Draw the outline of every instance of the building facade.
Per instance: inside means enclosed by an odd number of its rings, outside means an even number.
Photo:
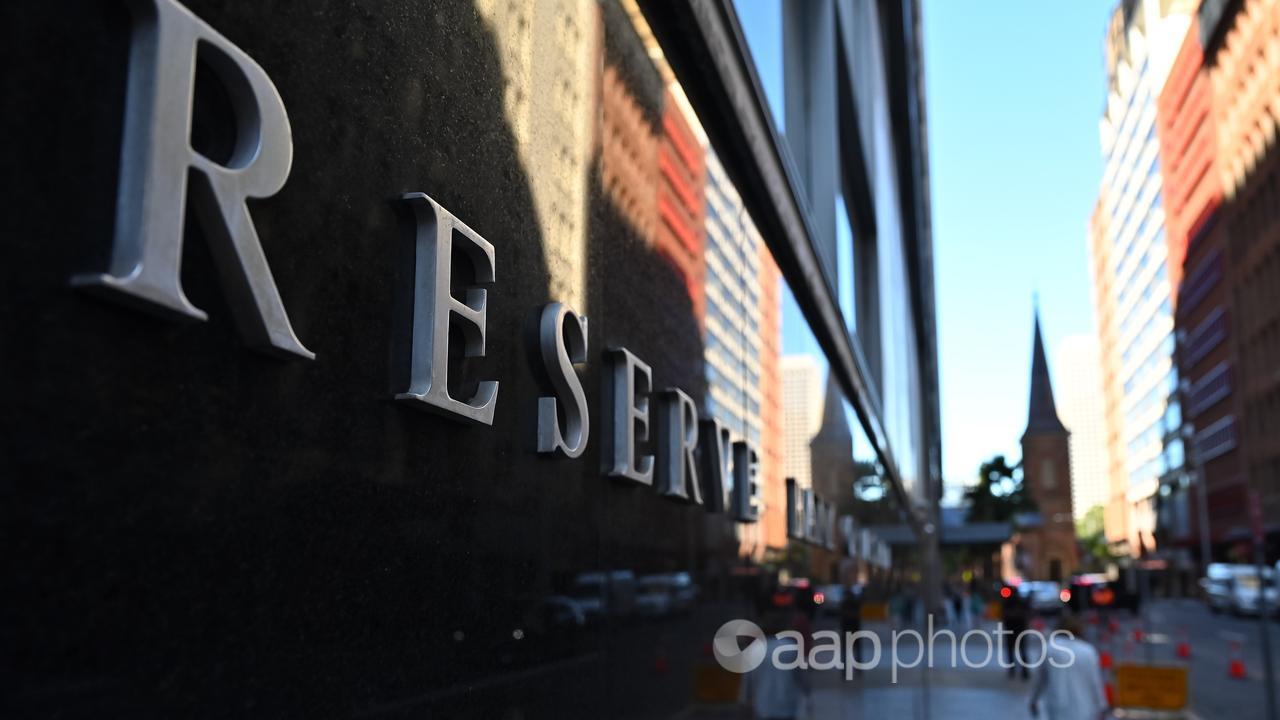
[[[1233,387],[1238,370],[1231,349],[1232,322],[1226,281],[1229,270],[1224,231],[1218,216],[1223,190],[1217,169],[1218,142],[1211,81],[1204,67],[1199,22],[1193,17],[1159,100],[1157,118],[1167,202],[1167,230],[1171,246],[1180,250],[1170,259],[1183,278],[1176,300],[1175,318],[1179,342],[1177,358],[1181,380],[1184,435],[1190,442],[1188,450],[1191,474],[1167,476],[1160,492],[1159,533],[1170,542],[1199,552],[1199,490],[1191,484],[1204,479],[1211,516],[1244,509],[1221,495],[1242,482],[1235,441],[1238,412]]]
[[[1238,369],[1233,387],[1239,414],[1231,424],[1220,420],[1214,425],[1195,424],[1196,451],[1211,452],[1216,448],[1237,448],[1242,481],[1223,486],[1209,501],[1211,533],[1218,552],[1237,557],[1245,554],[1238,544],[1259,530],[1267,537],[1266,558],[1274,562],[1280,550],[1280,449],[1280,301],[1280,158],[1276,138],[1280,117],[1280,6],[1272,0],[1245,0],[1233,3],[1204,3],[1199,18],[1207,68],[1212,87],[1218,158],[1216,168],[1223,195],[1220,224],[1225,235],[1226,290],[1231,329],[1230,349]],[[1252,527],[1251,514],[1262,519],[1261,527]]]
[[[1093,269],[1108,276],[1105,281],[1095,280],[1095,287],[1109,287],[1112,296],[1099,305],[1114,306],[1116,336],[1101,335],[1102,353],[1117,359],[1120,411],[1110,418],[1124,448],[1119,477],[1113,476],[1111,519],[1124,515],[1124,548],[1135,556],[1155,549],[1156,500],[1162,477],[1181,472],[1186,457],[1181,434],[1181,410],[1177,402],[1178,378],[1174,358],[1174,294],[1181,266],[1167,236],[1156,124],[1156,101],[1190,20],[1191,3],[1153,0],[1123,0],[1115,10],[1107,33],[1108,98],[1100,129],[1105,163],[1101,194],[1102,221],[1094,224],[1106,234],[1100,241],[1109,247],[1105,266],[1094,259]],[[1113,527],[1108,533],[1111,538],[1120,535]]]
[[[793,177],[788,140],[775,129],[735,7],[642,0],[340,4],[232,4],[200,0],[4,4],[0,18],[13,32],[6,71],[7,102],[32,111],[0,115],[11,165],[30,172],[5,174],[7,281],[0,284],[0,380],[10,411],[0,416],[1,463],[11,554],[1,631],[18,662],[5,677],[5,706],[14,716],[381,715],[495,718],[674,717],[690,711],[690,678],[724,622],[767,612],[784,568],[759,548],[780,548],[778,468],[787,460],[778,302],[789,294],[821,351],[858,452],[902,503],[907,533],[934,559],[939,446],[926,124],[916,1],[887,14],[872,0],[825,4],[831,24],[807,23],[834,52],[805,59],[847,99],[821,122],[839,129],[840,176],[877,204],[851,209],[881,230],[878,281],[855,308],[841,308],[827,262],[836,239],[816,235],[814,186]],[[708,349],[734,329],[713,317],[740,298],[741,346],[759,353],[730,396],[709,369],[726,357]],[[709,202],[736,195],[740,221],[734,265],[708,248]],[[852,313],[886,309],[875,344],[851,333]],[[833,44],[851,36],[877,51],[856,62]],[[731,397],[742,397],[739,432],[719,433]],[[894,366],[893,382],[876,383],[863,358]],[[936,597],[937,575],[926,561],[920,586]],[[854,550],[823,539],[843,559]]]
[[[706,156],[705,304],[705,359],[708,391],[704,410],[708,416],[719,420],[737,436],[759,444],[762,453],[761,486],[763,505],[758,537],[744,538],[744,545],[757,556],[767,548],[781,550],[786,548],[784,462],[779,357],[781,340],[779,272],[740,198],[712,150]]]
[[[782,356],[780,364],[782,384],[783,422],[783,476],[794,479],[801,488],[813,488],[810,444],[820,426],[823,409],[822,384],[822,370],[818,363],[809,355]]]
[[[1071,434],[1070,443],[1072,505],[1074,517],[1081,518],[1092,508],[1106,505],[1109,497],[1104,395],[1102,389],[1100,354],[1096,338],[1088,335],[1073,335],[1061,339],[1057,357],[1061,418]]]
[[[1274,139],[1280,93],[1280,69],[1273,52],[1280,30],[1275,3],[1239,2],[1204,2],[1188,30],[1160,99],[1158,115],[1171,244],[1184,249],[1183,276],[1175,307],[1183,404],[1183,435],[1187,439],[1191,473],[1168,476],[1161,490],[1160,533],[1199,557],[1242,560],[1250,556],[1246,541],[1257,531],[1275,534],[1280,526],[1255,527],[1252,519],[1278,507],[1274,445],[1274,369],[1280,360],[1270,333],[1277,317],[1270,297],[1280,276],[1275,268]]]

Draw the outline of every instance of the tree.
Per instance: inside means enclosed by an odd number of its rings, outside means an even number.
[[[966,518],[970,522],[1012,522],[1017,513],[1034,512],[1037,508],[1023,485],[1020,468],[1009,465],[1004,455],[997,455],[980,466],[977,484],[969,488],[965,494],[969,509]]]
[[[1082,560],[1086,567],[1096,571],[1104,569],[1112,558],[1104,532],[1104,508],[1100,505],[1096,505],[1087,510],[1083,517],[1076,519],[1076,530],[1082,552]]]

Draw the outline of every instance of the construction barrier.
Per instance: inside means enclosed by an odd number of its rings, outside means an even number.
[[[694,696],[696,703],[719,704],[736,703],[739,698],[740,683],[743,676],[728,671],[715,662],[700,661],[694,668]]]
[[[863,621],[885,621],[889,620],[890,615],[888,603],[878,602],[873,603],[862,603],[860,614]]]
[[[1186,667],[1153,665],[1119,664],[1114,667],[1115,686],[1113,707],[1124,709],[1137,709],[1171,711],[1185,710],[1188,703],[1188,675]]]
[[[987,603],[985,614],[985,619],[996,621],[1001,621],[1003,612],[1001,602],[994,601]]]

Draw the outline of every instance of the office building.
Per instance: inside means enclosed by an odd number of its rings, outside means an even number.
[[[761,489],[764,499],[760,538],[746,544],[761,553],[765,547],[785,548],[785,488],[782,453],[781,411],[779,400],[780,300],[778,270],[744,206],[713,151],[707,150],[705,257],[705,356],[707,391],[705,413],[719,420],[739,438],[748,438],[762,449]]]
[[[0,115],[11,173],[5,173],[7,280],[0,285],[6,412],[0,415],[10,577],[0,633],[23,659],[7,668],[6,715],[183,716],[215,715],[577,718],[690,716],[692,674],[715,630],[805,568],[780,532],[788,407],[780,349],[781,298],[795,298],[797,331],[813,336],[813,394],[801,424],[807,449],[822,409],[819,366],[847,412],[853,445],[896,497],[906,538],[918,552],[922,605],[940,609],[936,534],[940,449],[926,113],[917,0],[792,3],[753,30],[789,34],[788,67],[840,102],[794,103],[788,115],[835,134],[807,144],[777,131],[735,5],[632,0],[325,3],[145,2],[30,4],[11,12],[4,87],[15,112]],[[833,176],[862,195],[844,198],[854,243],[875,243],[874,283],[858,283],[857,308],[838,302],[840,246],[814,208],[838,208]],[[819,542],[842,561],[859,553],[889,576],[884,549],[865,534]],[[727,462],[699,421],[713,415],[738,424]],[[851,333],[855,313],[879,314],[879,333]],[[852,39],[856,57],[838,50],[836,37]]]
[[[1057,356],[1057,375],[1059,379],[1060,417],[1070,433],[1070,452],[1072,503],[1073,514],[1078,519],[1095,506],[1105,506],[1109,497],[1104,394],[1102,390],[1101,359],[1097,339],[1089,335],[1071,335],[1061,339]]]
[[[822,369],[813,357],[806,355],[782,356],[780,364],[782,384],[783,430],[783,472],[785,477],[794,479],[801,488],[813,487],[810,443],[819,429],[823,410],[822,391]]]
[[[1174,360],[1173,297],[1177,281],[1166,231],[1156,123],[1156,101],[1190,21],[1191,3],[1154,0],[1123,0],[1115,10],[1107,33],[1106,52],[1108,87],[1106,107],[1100,126],[1101,144],[1105,160],[1100,209],[1102,218],[1094,225],[1105,233],[1094,245],[1106,244],[1107,263],[1099,264],[1096,248],[1093,269],[1107,277],[1095,280],[1095,287],[1107,287],[1112,295],[1100,304],[1100,314],[1114,305],[1116,336],[1100,335],[1101,352],[1117,360],[1121,412],[1111,415],[1109,432],[1118,432],[1123,456],[1122,470],[1112,478],[1111,518],[1124,516],[1124,536],[1118,548],[1137,556],[1155,550],[1155,503],[1162,477],[1182,471],[1185,453],[1181,436],[1181,410],[1177,402],[1178,378]],[[1107,535],[1119,535],[1113,527]]]

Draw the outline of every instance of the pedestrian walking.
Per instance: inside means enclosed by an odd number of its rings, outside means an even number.
[[[849,585],[844,591],[839,610],[842,633],[847,638],[861,630],[861,620],[862,600],[861,595],[856,585]],[[853,661],[861,663],[861,638],[855,638],[852,643]]]
[[[1075,616],[1064,616],[1055,632],[1051,634],[1033,682],[1030,709],[1032,717],[1038,717],[1041,710],[1047,720],[1099,720],[1106,717],[1108,709],[1097,651],[1084,639],[1081,624]]]
[[[1022,654],[1019,650],[1019,637],[1027,630],[1030,619],[1030,607],[1015,587],[1004,601],[1002,611],[1003,626],[1008,632],[1003,635],[1005,654],[1009,661],[1008,676],[1012,678],[1020,676],[1024,680],[1030,679],[1030,671]]]

